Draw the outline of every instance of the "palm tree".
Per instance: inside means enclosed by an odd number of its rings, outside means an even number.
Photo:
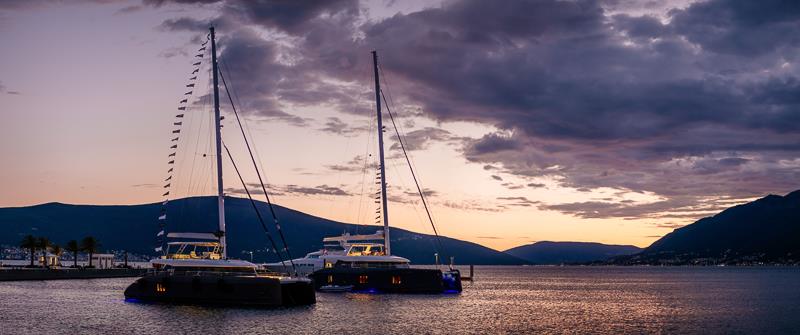
[[[36,238],[35,237],[31,235],[26,235],[22,240],[20,244],[20,247],[24,249],[29,249],[30,251],[30,266],[33,267],[34,263],[35,251],[38,246],[38,242]]]
[[[96,253],[100,245],[98,240],[91,236],[86,236],[82,241],[81,245],[83,250],[89,254],[89,267],[93,267],[92,262],[92,257],[94,253]]]
[[[43,256],[42,258],[44,262],[43,263],[44,267],[48,267],[47,260],[47,254],[48,250],[52,243],[50,242],[48,238],[44,237],[39,237],[37,240],[37,245],[40,250],[42,250]]]
[[[81,246],[79,245],[78,241],[74,240],[69,240],[71,241],[68,241],[66,246],[66,250],[72,253],[74,260],[74,266],[72,267],[77,267],[77,264],[78,254],[81,250]]]
[[[63,250],[61,246],[59,245],[53,244],[51,247],[51,253],[56,256],[56,264],[54,265],[60,266],[60,258],[63,253]]]

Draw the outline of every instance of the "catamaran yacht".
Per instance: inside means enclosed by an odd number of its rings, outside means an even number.
[[[167,254],[151,261],[154,270],[141,277],[126,289],[125,296],[131,301],[203,304],[246,305],[273,307],[301,305],[315,303],[315,296],[313,290],[309,290],[310,284],[307,278],[300,278],[259,271],[257,265],[243,260],[226,259],[221,252],[221,245],[216,235],[208,233],[170,233],[169,238],[181,238],[190,237],[195,240],[180,242],[169,242]]]
[[[381,105],[382,92],[380,86],[377,52],[372,51],[373,58],[377,117],[380,195],[376,202],[382,206],[377,210],[383,222],[383,229],[372,235],[352,235],[345,234],[339,237],[328,237],[323,239],[324,248],[320,251],[309,253],[305,258],[295,259],[291,262],[305,273],[309,273],[317,289],[322,291],[333,290],[340,291],[345,290],[365,292],[408,293],[456,293],[462,291],[460,271],[451,267],[447,270],[412,268],[408,259],[394,255],[391,251],[384,159],[383,128]],[[412,169],[412,175],[429,218],[431,218],[424,197]],[[397,137],[410,168],[412,168],[403,144],[403,140],[395,126]],[[285,267],[285,263],[272,263],[267,266],[278,271],[280,267]],[[391,112],[387,107],[387,111],[394,122]],[[431,225],[435,228],[431,219]]]
[[[410,261],[405,258],[394,255],[386,255],[383,242],[383,230],[378,230],[375,234],[367,235],[352,235],[346,232],[340,236],[330,237],[323,238],[323,249],[309,253],[305,257],[294,259],[293,262],[299,275],[309,276],[314,272],[323,269],[327,263],[329,267],[339,261],[345,261],[354,257],[369,256],[374,257],[362,258],[357,259],[363,262],[392,263],[396,267],[409,267]],[[290,262],[285,261],[265,264],[261,267],[274,272],[288,272],[291,268]]]
[[[151,261],[153,269],[130,285],[124,292],[127,301],[200,304],[249,305],[275,307],[314,304],[315,300],[314,286],[309,278],[259,271],[258,266],[250,262],[228,258],[227,253],[225,216],[222,174],[222,149],[218,84],[219,71],[217,65],[215,34],[213,26],[208,36],[211,43],[211,60],[212,64],[216,151],[215,159],[217,191],[218,230],[212,233],[204,232],[172,232],[165,234],[166,209],[168,198],[163,202],[162,214],[158,217],[160,230],[156,236],[160,241],[155,250],[163,255]],[[275,243],[269,233],[248,190],[248,197],[275,250]],[[173,170],[174,159],[169,161],[170,167],[164,197],[168,197]],[[240,180],[246,186],[233,159],[225,148]],[[288,250],[276,217],[273,217],[284,244],[284,250]],[[185,112],[188,99],[183,99],[178,109]],[[175,126],[181,126],[184,114],[178,114]],[[171,148],[176,150],[180,138],[175,136]],[[180,127],[172,133],[180,134]],[[200,51],[206,50],[204,42]],[[267,191],[261,183],[265,196]],[[193,82],[186,87],[195,87]],[[171,153],[169,157],[175,157],[175,153]],[[198,73],[198,68],[191,75]],[[197,57],[203,57],[201,52]]]

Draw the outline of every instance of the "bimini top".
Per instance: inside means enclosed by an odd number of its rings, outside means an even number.
[[[168,244],[169,246],[180,245],[192,246],[205,247],[217,247],[220,245],[219,242],[214,242],[194,241],[188,241],[184,242],[169,242]]]
[[[211,233],[169,233],[167,238],[180,239],[193,239],[188,241],[175,241],[167,243],[167,247],[164,254],[160,259],[193,260],[220,260],[224,259],[222,251],[222,245],[216,235]]]
[[[378,230],[375,234],[367,235],[350,235],[349,233],[345,233],[341,236],[329,237],[325,237],[322,242],[337,242],[344,243],[352,241],[363,241],[380,240],[384,239],[384,234],[383,230]]]
[[[171,232],[167,234],[167,238],[187,239],[206,240],[211,240],[218,241],[219,237],[212,233],[208,233],[186,232]]]

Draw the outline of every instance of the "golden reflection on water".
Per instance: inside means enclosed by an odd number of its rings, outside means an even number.
[[[162,334],[166,333],[303,334],[398,333],[402,334],[587,333],[611,334],[636,333],[800,333],[800,290],[800,268],[725,268],[515,267],[477,267],[475,283],[464,282],[464,292],[459,295],[401,295],[353,293],[319,293],[315,306],[267,310],[258,309],[157,305],[124,302],[121,292],[133,279],[72,280],[41,282],[0,282],[0,333],[54,333],[131,333]]]

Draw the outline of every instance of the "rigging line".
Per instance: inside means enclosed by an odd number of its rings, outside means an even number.
[[[384,101],[388,96],[388,101],[386,101],[386,105],[396,106],[394,102],[392,91],[389,81],[389,76],[384,72],[382,64],[378,64],[379,72],[380,70],[381,79],[385,88],[386,94]],[[399,130],[400,134],[403,134],[403,140],[407,139],[405,135],[407,133],[402,124],[397,125]],[[416,169],[416,165],[414,163],[413,159],[409,156],[411,162],[410,164],[413,169]]]
[[[192,163],[189,171],[188,180],[186,186],[186,198],[190,197],[194,192],[198,191],[199,182],[194,182],[196,171],[199,175],[198,178],[202,177],[205,168],[200,168],[201,170],[196,170],[198,167],[196,163],[197,161],[197,154],[200,149],[200,140],[205,119],[201,115],[199,118],[199,123],[197,129],[197,139],[192,150],[186,150],[186,154],[190,154],[193,150]],[[198,109],[193,100],[191,104],[187,102],[187,112],[190,118],[186,129],[187,131],[185,137],[190,140],[194,132],[194,127],[196,116],[194,115],[198,114]],[[208,97],[209,96],[200,97],[203,103],[203,107],[199,109],[200,114],[204,111],[207,105]],[[192,94],[186,100],[195,98],[194,90],[192,90]],[[186,142],[187,149],[189,149],[188,144]],[[210,89],[210,85],[206,86]],[[181,166],[183,166],[183,162],[182,160]]]
[[[388,106],[388,102],[385,97],[382,90],[380,92],[383,98],[387,103],[386,109],[392,123],[394,129],[398,137],[398,141],[403,152],[405,158],[409,166],[410,171],[421,199],[423,205],[436,237],[437,243],[443,255],[444,255],[444,249],[440,237],[436,228],[429,209],[423,192],[420,186],[417,178],[405,148],[404,142],[403,142],[394,119],[393,114]]]
[[[389,161],[391,168],[386,171],[390,171],[397,177],[396,180],[399,180],[401,186],[402,186],[401,192],[405,192],[402,189],[408,189],[408,188],[403,178],[401,179],[400,170],[397,166],[396,159],[391,158],[387,161]],[[422,224],[423,222],[418,210],[418,202],[413,201],[406,203],[399,201],[399,203],[404,204],[411,208],[414,212],[416,217],[419,224]],[[432,248],[437,252],[439,252],[436,245],[435,241],[431,240]]]
[[[276,214],[268,193],[266,189],[250,145],[246,135],[239,116],[230,93],[224,76],[220,70],[220,76],[222,79],[225,90],[231,104],[232,110],[235,116],[243,137],[255,170],[259,180],[260,185],[267,201],[267,203],[275,225],[280,237],[292,268],[297,276],[297,271],[284,235],[281,229],[278,218]]]
[[[195,172],[196,162],[197,157],[196,153],[198,149],[201,136],[198,134],[193,150],[189,150],[185,151],[187,153],[182,157],[185,159],[185,155],[190,153],[195,150],[195,154],[192,155],[192,161],[190,169],[187,183],[186,187],[187,189],[186,194],[187,198],[192,192],[193,184],[192,185],[193,177]],[[191,126],[194,126],[194,119],[196,112],[190,114],[189,124],[187,124],[187,132],[186,136],[188,137],[191,130]],[[199,121],[200,121],[199,128],[203,129],[202,128],[204,118],[200,118]],[[190,111],[194,112],[194,107]],[[201,111],[206,108],[204,103],[204,107]],[[183,166],[183,160],[182,163]]]
[[[230,93],[232,93],[236,104],[242,106],[241,100],[237,91],[233,83],[234,79],[232,77],[231,72],[225,58],[219,58],[218,60],[221,64],[221,72],[227,72],[229,81],[231,81],[230,89]],[[258,147],[252,147],[259,167],[263,172],[265,169],[260,154]],[[248,138],[255,139],[251,132],[247,119],[243,119],[242,124],[244,125],[244,129],[247,134]],[[269,183],[269,179],[265,174],[264,178],[268,181],[266,182]]]
[[[336,199],[336,195],[330,193],[328,201],[329,201],[328,212],[332,214],[334,207],[337,203]],[[342,178],[344,171],[340,170],[335,171],[337,181],[335,185],[338,186],[344,186],[341,184]],[[348,204],[346,213],[348,216],[345,220],[349,220],[350,206],[351,206],[352,198],[349,196],[347,196],[348,200]],[[347,138],[344,150],[344,153],[347,154],[352,138],[345,136]]]
[[[361,183],[360,182],[361,189],[359,197],[357,214],[356,215],[356,224],[360,224],[361,222],[361,213],[362,205],[364,198],[365,177],[368,165],[369,152],[370,144],[370,139],[369,135],[366,143],[365,153],[363,157],[364,162],[362,170]],[[368,122],[368,127],[370,135],[372,130],[372,118],[370,118]],[[356,225],[356,234],[358,234],[359,227]]]
[[[389,77],[384,70],[382,64],[378,64],[378,68],[380,72],[382,81],[386,89],[388,100],[386,103],[387,111],[390,107],[388,105],[395,106],[392,92],[391,87],[389,81]],[[406,134],[402,124],[398,125],[394,125],[399,129],[398,139],[401,139],[401,134]],[[409,155],[408,157],[410,169],[415,170],[416,168],[413,160]],[[415,214],[419,215],[417,211],[416,203],[413,207]],[[435,243],[431,240],[434,249],[436,249]],[[402,140],[404,141],[406,137],[402,136]],[[385,95],[383,100],[387,100]],[[383,89],[381,93],[383,95]]]
[[[188,170],[184,168],[187,161],[187,157],[193,150],[196,154],[192,154],[192,162],[188,172],[188,179],[185,186],[186,190],[185,197],[187,200],[183,201],[179,207],[179,214],[182,218],[186,212],[190,197],[193,192],[193,181],[197,165],[196,164],[197,157],[196,152],[198,149],[201,136],[200,137],[204,119],[197,116],[197,108],[187,101],[186,120],[185,131],[180,138],[178,144],[182,147],[187,147],[180,159],[175,166],[177,179],[182,181],[185,177]],[[199,124],[196,143],[194,147],[189,150],[190,140],[193,135],[193,128],[199,119]],[[195,97],[193,89],[191,94],[186,100],[192,99],[192,103]],[[175,199],[179,198],[179,189],[176,185],[176,192]],[[202,99],[205,101],[201,110],[205,109],[207,99]],[[183,186],[179,181],[178,186]]]
[[[173,188],[169,188],[175,193],[167,197],[166,201],[169,201],[170,198],[175,199],[179,199],[179,182],[183,169],[179,169],[178,168],[178,166],[183,166],[186,159],[186,154],[183,154],[179,157],[175,157],[176,164],[171,165],[172,171],[169,176],[174,176],[172,184],[178,184]],[[194,113],[186,113],[191,111],[192,107],[187,101],[195,96],[192,94],[186,98],[187,102],[184,106],[185,107],[184,114],[189,114],[180,125],[178,129],[184,130],[183,136],[178,135],[178,142],[174,143],[180,147],[186,146],[186,142],[184,139],[188,134],[193,119]],[[183,214],[186,204],[185,200],[179,208],[179,212]],[[167,230],[166,221],[161,228],[161,230]],[[165,215],[168,210],[164,205],[163,212]],[[194,166],[194,156],[193,158],[192,169]],[[166,253],[166,248],[161,249]],[[190,182],[188,188],[192,187]],[[179,170],[176,173],[173,169]],[[188,123],[184,126],[182,123]],[[163,239],[161,247],[163,247]],[[190,181],[191,179],[191,172],[190,174]],[[175,152],[178,152],[177,148]]]
[[[230,92],[228,92],[226,87],[226,92],[233,94],[234,102],[240,106],[242,106],[241,100],[237,91],[233,84],[233,79],[231,75],[231,72],[225,58],[220,58],[217,60],[221,63],[220,72],[227,72],[229,81],[231,81]],[[240,128],[244,130],[249,138],[254,139],[247,119],[243,119],[245,120],[241,120]],[[265,171],[263,161],[260,155],[258,148],[254,146],[255,147],[252,148],[259,166],[256,168],[262,170],[260,171]],[[269,184],[269,179],[264,172],[264,178]],[[241,127],[242,124],[245,127]]]
[[[273,250],[278,256],[280,261],[286,269],[286,266],[282,256],[278,251],[277,246],[269,231],[269,230],[264,222],[255,202],[252,197],[242,176],[239,171],[237,166],[226,144],[223,143],[223,146],[241,183],[254,210],[258,219],[268,238],[273,248]]]

